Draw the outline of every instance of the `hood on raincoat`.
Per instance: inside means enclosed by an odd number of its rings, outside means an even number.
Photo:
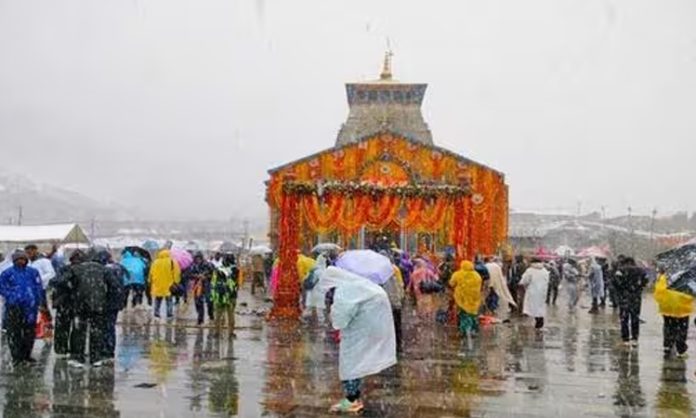
[[[25,251],[21,250],[18,250],[12,253],[12,262],[15,263],[20,259],[23,259],[28,262],[29,260],[28,256]]]
[[[454,289],[454,296],[455,302],[460,309],[469,314],[474,315],[478,314],[481,303],[481,294],[482,278],[475,270],[473,262],[467,261],[463,261],[460,266],[460,269],[453,273],[449,283]]]

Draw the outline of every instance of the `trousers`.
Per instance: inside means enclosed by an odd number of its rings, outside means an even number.
[[[628,306],[620,308],[621,336],[623,341],[626,342],[630,340],[638,340],[640,327],[640,305],[636,306]]]
[[[346,397],[351,403],[361,398],[361,391],[360,391],[362,383],[362,379],[352,379],[354,380],[341,381],[342,385]]]
[[[116,324],[118,315],[118,311],[109,311],[106,315],[106,321],[105,344],[104,357],[113,359],[115,357],[116,337]]]
[[[22,308],[14,306],[6,306],[5,322],[6,326],[8,342],[9,347],[13,363],[17,364],[29,360],[32,352],[35,340],[35,323],[27,322],[25,313]]]
[[[89,337],[89,360],[93,363],[103,360],[106,356],[106,346],[105,337],[107,325],[107,319],[105,314],[101,313],[90,312],[77,315],[73,332],[72,331],[70,342],[70,351],[71,359],[75,360],[81,363],[85,363],[87,358],[85,350],[87,345],[87,340]]]
[[[195,298],[194,300],[198,318],[197,318],[199,326],[204,323],[205,313],[207,307],[208,316],[211,321],[214,321],[214,309],[212,301],[206,295],[202,295]]]
[[[73,313],[70,309],[64,308],[58,308],[56,312],[54,328],[54,349],[56,354],[63,355],[69,354],[70,338],[72,330],[73,320]]]
[[[155,297],[154,304],[154,315],[156,318],[160,318],[160,314],[162,302],[164,301],[166,305],[166,314],[168,319],[173,318],[173,306],[171,297]]]
[[[663,331],[663,346],[666,352],[674,347],[679,355],[687,352],[688,348],[687,342],[689,323],[689,317],[679,318],[664,316]]]

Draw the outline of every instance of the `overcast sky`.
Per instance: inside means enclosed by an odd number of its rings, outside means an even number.
[[[584,212],[606,206],[609,214],[624,214],[630,204],[636,212],[696,210],[694,171],[696,149],[696,3],[692,0],[454,0],[450,1],[322,0],[80,0],[0,0],[0,139],[3,166],[103,199],[115,199],[165,217],[263,217],[266,213],[263,198],[266,169],[332,146],[347,112],[344,82],[377,78],[388,36],[394,51],[394,73],[399,80],[430,83],[423,108],[436,143],[505,172],[511,189],[511,206],[516,209],[575,209],[580,201]]]

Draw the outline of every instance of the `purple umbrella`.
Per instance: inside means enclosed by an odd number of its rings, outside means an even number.
[[[188,251],[181,249],[171,249],[170,254],[171,258],[176,261],[179,266],[181,270],[184,270],[190,266],[193,262],[193,257]]]
[[[391,261],[386,257],[376,252],[369,250],[351,250],[343,253],[338,259],[335,266],[355,274],[366,278],[379,285],[385,284],[394,273],[393,267]]]

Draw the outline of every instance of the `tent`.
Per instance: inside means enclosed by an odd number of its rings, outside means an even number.
[[[76,224],[56,224],[54,225],[38,225],[30,226],[0,225],[0,243],[9,244],[63,244],[67,243],[80,244],[89,244],[90,240],[80,226]]]

